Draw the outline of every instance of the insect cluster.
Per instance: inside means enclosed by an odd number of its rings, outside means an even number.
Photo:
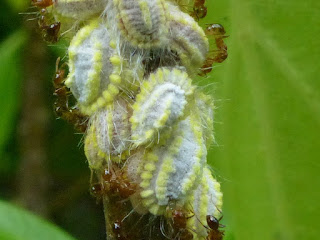
[[[61,31],[67,32],[72,39],[68,49],[68,73],[65,77],[66,66],[57,64],[54,82],[56,99],[55,110],[59,116],[74,124],[77,129],[85,133],[84,147],[89,166],[92,172],[91,193],[104,203],[108,239],[222,239],[223,233],[218,219],[221,214],[222,200],[220,185],[213,177],[206,160],[208,148],[214,139],[213,134],[213,100],[193,84],[192,77],[209,73],[214,63],[224,61],[227,56],[227,48],[224,42],[225,32],[220,24],[210,24],[205,32],[196,22],[207,15],[206,0],[33,0],[33,4],[40,8],[39,24],[46,40],[56,42]],[[216,50],[210,51],[208,37],[213,37],[216,44]]]

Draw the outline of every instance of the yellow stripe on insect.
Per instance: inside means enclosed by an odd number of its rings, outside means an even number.
[[[182,73],[180,69],[159,68],[156,72],[151,74],[141,85],[141,92],[136,97],[136,101],[133,106],[133,113],[130,122],[132,122],[132,135],[134,139],[134,147],[149,143],[152,143],[155,138],[159,137],[165,127],[173,124],[179,120],[183,116],[186,104],[187,104],[187,96],[191,95],[192,91],[191,81],[186,73]],[[148,146],[152,147],[152,144]]]
[[[139,6],[141,11],[142,17],[145,23],[146,27],[150,30],[152,29],[152,25],[151,14],[148,4],[148,2],[144,1],[139,1]]]
[[[121,65],[122,62],[120,57],[116,55],[111,57],[110,58],[110,62],[114,65],[119,65],[117,66]]]

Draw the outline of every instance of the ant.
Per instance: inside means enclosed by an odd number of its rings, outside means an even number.
[[[212,36],[214,37],[216,46],[217,48],[216,52],[213,56],[209,56],[202,67],[201,71],[203,71],[198,75],[205,75],[211,72],[212,70],[212,65],[215,63],[222,63],[228,56],[227,50],[227,46],[224,42],[224,39],[228,37],[229,36],[225,36],[226,31],[225,31],[224,27],[220,24],[211,24],[211,25],[207,27],[205,31],[207,35]]]
[[[187,217],[184,211],[180,210],[173,210],[172,217],[173,226],[175,234],[175,235],[179,235],[179,238],[177,239],[184,240],[191,240],[193,239],[193,235],[187,228],[187,220],[191,217]]]
[[[169,218],[171,221],[171,225],[173,230],[172,235],[175,236],[174,239],[187,240],[191,240],[193,239],[193,235],[187,228],[187,223],[188,219],[189,219],[195,215],[189,216],[187,216],[187,212],[183,210],[179,207],[172,205],[174,206],[170,205],[175,203],[170,203],[167,209],[167,211],[172,211],[168,214],[172,216]]]
[[[96,197],[99,200],[102,196],[106,194],[109,196],[116,196],[121,198],[122,199],[126,199],[136,192],[136,188],[137,188],[135,184],[131,183],[125,174],[125,172],[121,170],[114,164],[109,168],[111,169],[105,169],[102,175],[101,174],[102,179],[101,183],[98,183],[92,184],[90,191],[92,195]]]
[[[68,88],[64,85],[65,77],[65,70],[62,68],[65,66],[65,62],[59,69],[60,58],[61,57],[59,57],[56,62],[56,70],[53,82],[54,88],[54,96],[56,96],[56,99],[54,103],[54,109],[57,116],[61,118],[74,125],[75,128],[81,132],[85,133],[87,126],[87,117],[80,113],[78,109],[73,108],[69,108],[69,98],[70,92]]]
[[[205,0],[195,0],[193,8],[193,12],[190,15],[198,21],[203,18],[206,17],[207,13],[207,7],[204,6],[205,2]]]
[[[93,196],[99,201],[102,199],[107,199],[108,205],[108,212],[107,216],[109,224],[109,228],[112,239],[122,240],[135,239],[139,239],[130,237],[136,234],[139,234],[139,232],[131,233],[128,237],[128,230],[131,229],[131,225],[127,223],[124,223],[125,215],[128,216],[131,214],[132,208],[130,201],[127,201],[131,195],[137,191],[137,186],[133,183],[131,183],[127,176],[125,171],[118,164],[114,163],[110,163],[109,167],[104,169],[101,174],[98,174],[98,178],[101,179],[99,183],[92,184],[90,191]]]
[[[101,199],[103,195],[103,188],[102,184],[98,183],[94,183],[96,184],[92,184],[90,190],[90,194],[95,197],[98,201],[97,201],[98,203]]]
[[[48,24],[47,22],[47,18],[48,12],[46,8],[54,4],[55,3],[51,0],[32,0],[33,5],[34,5],[40,8],[40,17],[38,23],[41,30],[43,34],[43,39],[44,37],[45,41],[54,43],[58,41],[61,24],[60,22],[55,22]]]
[[[136,185],[130,182],[126,175],[124,171],[121,171],[116,165],[112,166],[111,170],[105,169],[104,173],[102,176],[104,183],[105,188],[107,192],[111,194],[120,196],[122,199],[126,199],[136,192]]]
[[[223,216],[222,216],[218,219],[212,215],[207,215],[206,218],[208,226],[209,227],[205,227],[208,229],[208,235],[206,239],[209,240],[222,240],[224,235],[224,231],[220,231],[219,228],[221,228],[225,227],[224,225],[220,224],[221,219],[222,221]]]
[[[46,18],[47,10],[44,8],[40,10],[41,14],[39,22],[39,26],[43,33],[43,37],[45,41],[53,43],[55,43],[58,41],[59,37],[59,33],[61,25],[61,23],[60,22],[56,22],[49,24],[47,24],[45,18]]]
[[[40,8],[45,8],[50,6],[53,5],[53,0],[32,0],[32,4]]]
[[[224,236],[224,231],[222,231],[218,228],[223,228],[226,226],[219,223],[222,220],[223,216],[221,215],[222,216],[218,219],[212,215],[206,215],[206,218],[207,226],[203,224],[201,220],[195,215],[195,216],[200,223],[207,231],[207,237],[204,239],[209,240],[222,240]],[[222,214],[221,210],[220,210],[217,208],[218,211]]]
[[[122,225],[121,221],[117,220],[112,224],[112,230],[115,237],[115,239],[120,240],[127,240],[128,238],[123,233]]]

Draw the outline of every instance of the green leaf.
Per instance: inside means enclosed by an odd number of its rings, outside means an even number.
[[[26,0],[6,0],[7,4],[16,12],[22,11],[26,10],[27,6],[30,5],[31,5],[31,0],[30,1]]]
[[[0,200],[0,240],[34,240],[38,239],[53,240],[76,240],[70,236],[66,233],[54,225],[50,223],[45,221],[38,217],[28,212],[13,205]]]
[[[0,105],[1,113],[0,124],[1,128],[0,135],[0,156],[2,155],[3,147],[10,134],[11,133],[15,123],[14,119],[17,113],[20,101],[20,87],[22,75],[22,67],[20,62],[21,58],[21,50],[27,39],[27,34],[24,30],[19,30],[12,34],[5,40],[0,44],[0,61],[1,65],[0,72],[0,87],[1,91],[0,98]]]
[[[300,239],[311,240],[318,239],[320,234],[318,225],[320,190],[319,192],[320,148],[319,134],[320,126],[320,104],[319,57],[320,19],[319,14],[320,2],[316,0],[308,0],[302,1],[231,0],[208,3],[209,22],[220,22],[226,26],[227,34],[231,36],[227,40],[229,56],[227,61],[215,69],[211,77],[217,82],[215,96],[219,108],[216,114],[216,135],[219,145],[210,152],[209,160],[222,182],[222,190],[224,194],[224,207],[228,213],[228,222],[236,240],[296,240]]]

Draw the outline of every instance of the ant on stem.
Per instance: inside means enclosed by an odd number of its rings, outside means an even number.
[[[193,239],[193,235],[187,228],[187,220],[194,216],[194,214],[190,216],[188,215],[188,211],[185,209],[176,205],[174,202],[170,202],[167,208],[168,220],[172,228],[172,234],[174,237],[174,239],[187,240],[191,240]]]
[[[56,99],[54,103],[54,109],[57,116],[61,118],[74,125],[75,128],[81,132],[85,132],[87,127],[87,117],[80,113],[78,109],[69,107],[69,97],[71,93],[64,83],[65,81],[65,71],[64,66],[67,64],[63,64],[59,67],[60,60],[60,56],[56,62],[56,70],[53,82],[54,88],[54,94],[52,95],[56,96]]]
[[[43,35],[43,37],[45,41],[54,43],[58,41],[60,28],[62,23],[58,22],[48,23],[48,14],[47,7],[49,7],[55,3],[51,0],[32,0],[32,4],[37,7],[40,8],[40,15],[38,23]]]

